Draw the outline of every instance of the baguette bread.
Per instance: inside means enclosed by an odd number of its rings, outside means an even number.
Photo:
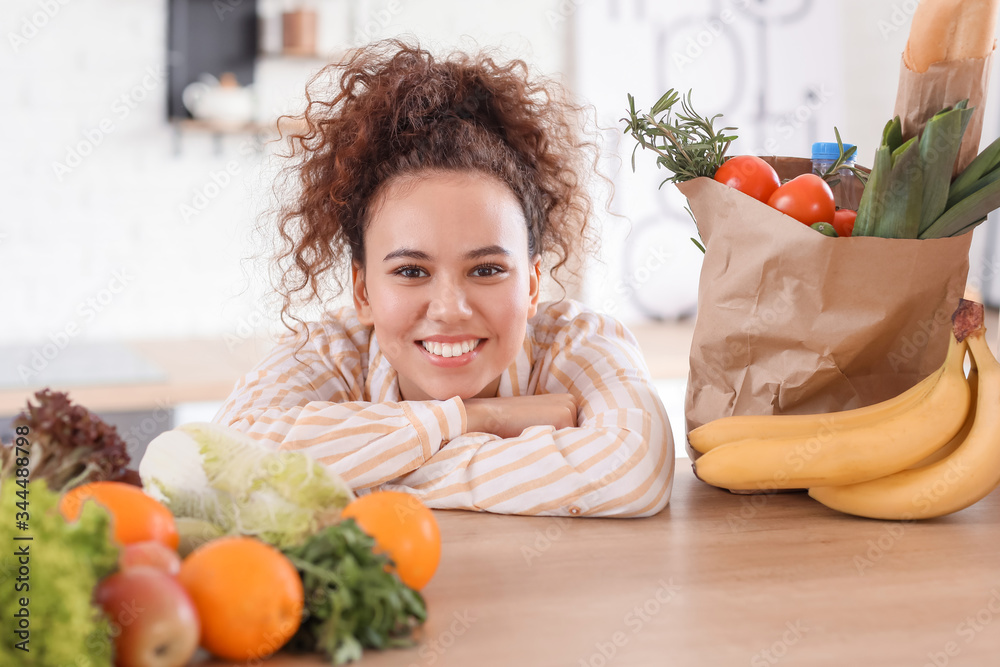
[[[994,48],[995,30],[1000,9],[1000,0],[921,0],[914,14],[908,40],[903,56],[904,62],[908,69],[915,72],[925,72],[932,63],[972,58],[983,58],[990,54]]]

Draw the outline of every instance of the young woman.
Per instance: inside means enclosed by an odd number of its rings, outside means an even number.
[[[579,253],[589,235],[590,202],[583,181],[588,146],[576,137],[577,108],[562,100],[556,84],[534,82],[522,61],[499,65],[486,56],[455,55],[440,61],[422,49],[391,40],[355,51],[347,63],[327,69],[339,73],[338,90],[327,100],[310,91],[305,133],[292,137],[295,194],[281,206],[278,228],[284,245],[275,260],[281,274],[282,318],[290,330],[261,364],[241,379],[215,419],[283,450],[301,451],[325,464],[362,494],[375,488],[413,493],[430,507],[535,515],[649,516],[668,504],[675,456],[668,420],[634,337],[618,322],[571,300],[538,303],[544,261],[553,273]],[[319,321],[305,322],[290,314],[294,303],[324,303],[322,292],[349,272],[354,307],[325,311]]]

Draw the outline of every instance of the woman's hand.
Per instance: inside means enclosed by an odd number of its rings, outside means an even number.
[[[505,397],[470,399],[464,401],[467,415],[467,431],[491,433],[503,438],[517,437],[527,428],[533,426],[552,426],[557,429],[577,426],[577,416],[578,408],[576,400],[572,394],[565,393],[510,397]]]

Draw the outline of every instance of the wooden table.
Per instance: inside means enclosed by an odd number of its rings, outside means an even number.
[[[696,481],[686,459],[679,459],[671,505],[657,517],[636,520],[532,518],[458,512],[436,512],[444,541],[441,567],[425,591],[430,613],[419,648],[366,653],[361,665],[494,667],[551,666],[585,667],[624,666],[828,665],[838,667],[893,666],[980,666],[1000,664],[1000,492],[953,516],[915,524],[864,520],[832,512],[801,493],[766,496],[735,496]],[[314,657],[277,656],[264,663],[267,667],[317,667],[326,663]]]

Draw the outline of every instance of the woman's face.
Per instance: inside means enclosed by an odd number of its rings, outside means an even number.
[[[382,351],[397,373],[403,400],[495,397],[501,375],[523,347],[527,320],[537,312],[541,259],[529,257],[526,222],[520,205],[512,191],[500,181],[479,173],[433,172],[403,177],[389,184],[377,204],[365,231],[365,266],[353,266],[353,298],[361,322],[373,326]]]

